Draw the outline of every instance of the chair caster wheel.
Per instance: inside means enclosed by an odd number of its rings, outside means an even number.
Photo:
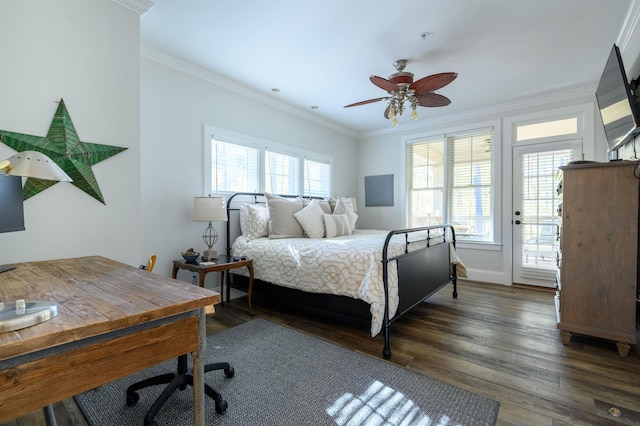
[[[139,398],[139,394],[137,392],[133,392],[135,393],[127,394],[126,401],[127,406],[132,406],[136,404],[138,402]]]
[[[225,412],[226,411],[228,407],[228,403],[224,400],[220,400],[222,401],[216,402],[215,406],[216,412],[217,414],[221,414]]]
[[[226,377],[228,378],[232,378],[234,376],[235,372],[234,368],[232,367],[228,368],[230,369],[224,370],[224,372]]]

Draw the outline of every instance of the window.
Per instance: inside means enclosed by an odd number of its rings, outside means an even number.
[[[408,221],[410,227],[424,226],[445,223],[453,224],[459,240],[490,242],[494,242],[493,185],[493,129],[464,134],[450,135],[409,143],[407,152],[408,190]]]
[[[212,146],[212,156],[211,160],[212,164],[211,183],[212,192],[256,192],[258,189],[258,149],[250,147],[221,141],[212,138],[211,142]]]
[[[304,196],[331,197],[331,164],[324,162],[309,160],[305,158],[304,161]]]
[[[541,122],[525,125],[518,125],[516,128],[516,141],[523,141],[563,135],[570,135],[578,133],[578,117],[571,117],[571,118]]]
[[[332,193],[332,159],[315,153],[307,152],[283,145],[276,144],[268,141],[205,125],[204,130],[204,146],[205,194],[227,192],[268,192],[287,195],[323,196],[328,198]],[[310,161],[307,156],[314,159]]]
[[[293,156],[274,152],[266,150],[265,155],[265,192],[287,195],[295,195],[300,194],[300,162],[298,158]]]

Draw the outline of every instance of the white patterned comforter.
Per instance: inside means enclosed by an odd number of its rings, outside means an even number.
[[[371,336],[377,335],[381,331],[384,314],[384,288],[382,276],[382,248],[388,231],[366,230],[357,230],[351,235],[327,239],[292,238],[280,239],[259,238],[250,240],[240,235],[233,244],[233,255],[244,256],[253,260],[254,277],[264,281],[309,292],[335,294],[360,299],[369,304],[372,318],[371,327]],[[389,262],[389,317],[394,318],[398,305],[397,267],[396,262]],[[396,236],[398,243],[392,240],[388,252],[388,259],[404,252],[404,237]],[[248,276],[243,267],[233,271]]]

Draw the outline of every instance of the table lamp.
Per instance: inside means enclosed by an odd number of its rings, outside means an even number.
[[[0,173],[15,176],[29,177],[46,180],[61,181],[71,182],[72,180],[57,164],[46,155],[36,151],[24,151],[16,154],[0,162]]]
[[[217,251],[213,250],[213,246],[216,242],[218,238],[217,230],[212,226],[212,222],[224,222],[228,221],[224,197],[215,197],[209,196],[207,197],[194,197],[193,221],[204,222],[208,222],[208,225],[205,229],[202,236],[204,242],[207,247],[202,256],[204,261],[217,258]]]
[[[17,330],[44,322],[56,316],[58,312],[58,306],[55,302],[45,301],[34,301],[19,299],[14,302],[0,302],[0,333]],[[38,151],[24,151],[16,154],[5,160],[0,161],[0,175],[18,176],[57,181],[73,181],[53,160]],[[22,197],[15,196],[10,199],[0,199],[0,203],[23,203]],[[12,265],[0,265],[0,272],[5,272],[16,268]],[[22,209],[14,210],[22,213]],[[21,182],[17,182],[19,187]],[[20,230],[25,228],[16,228]]]
[[[5,160],[0,161],[0,178],[8,180],[2,182],[0,193],[0,211],[2,215],[0,219],[0,232],[8,232],[24,230],[22,183],[18,177],[27,177],[47,180],[62,181],[73,181],[53,160],[38,151],[26,151],[17,153]],[[13,265],[0,265],[0,273],[13,269]],[[6,176],[14,176],[10,181]]]

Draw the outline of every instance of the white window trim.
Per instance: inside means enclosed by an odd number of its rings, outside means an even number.
[[[406,165],[407,145],[418,141],[429,140],[462,134],[490,129],[494,129],[493,142],[493,150],[492,165],[494,174],[493,203],[492,207],[494,214],[493,228],[494,242],[459,241],[455,244],[460,248],[485,249],[495,251],[502,249],[502,172],[501,168],[502,148],[501,125],[500,118],[471,124],[442,129],[432,132],[407,135],[401,138],[403,149],[401,154],[402,168],[406,172],[400,175],[401,186],[400,203],[403,227],[406,227],[408,222],[407,199],[407,172]]]
[[[532,145],[544,142],[539,139],[516,143],[516,126],[523,124],[530,124],[536,122],[549,121],[570,116],[583,117],[578,121],[578,135],[564,135],[560,138],[574,139],[572,138],[582,138],[582,152],[585,160],[606,161],[605,149],[601,157],[596,154],[595,132],[597,119],[596,118],[597,111],[594,97],[593,102],[521,114],[503,118],[502,133],[505,139],[504,141],[507,148],[504,153],[503,164],[503,169],[507,171],[512,178],[513,162],[512,150],[514,146]],[[512,225],[509,221],[503,224],[504,238],[503,262],[505,274],[505,284],[509,285],[513,282],[512,277],[513,272],[512,245]],[[513,209],[512,191],[510,185],[505,191],[503,201],[503,217],[510,217]]]
[[[215,138],[218,140],[258,149],[258,192],[264,192],[265,184],[265,151],[268,150],[274,152],[293,156],[298,158],[300,162],[300,171],[301,193],[304,187],[304,162],[305,158],[309,160],[326,163],[331,166],[330,187],[331,194],[333,194],[334,168],[334,162],[332,157],[300,149],[290,146],[232,131],[205,124],[203,124],[203,165],[204,195],[212,194],[211,179],[211,172],[212,168],[211,159],[211,139]]]
[[[563,108],[541,111],[504,118],[503,129],[507,139],[505,141],[510,146],[518,146],[556,141],[559,139],[573,139],[578,138],[582,139],[584,159],[605,161],[604,157],[599,160],[595,152],[595,127],[596,123],[594,118],[595,108],[595,103],[586,103]],[[516,136],[517,126],[526,125],[558,120],[577,117],[578,124],[576,133],[522,141],[517,141]]]

